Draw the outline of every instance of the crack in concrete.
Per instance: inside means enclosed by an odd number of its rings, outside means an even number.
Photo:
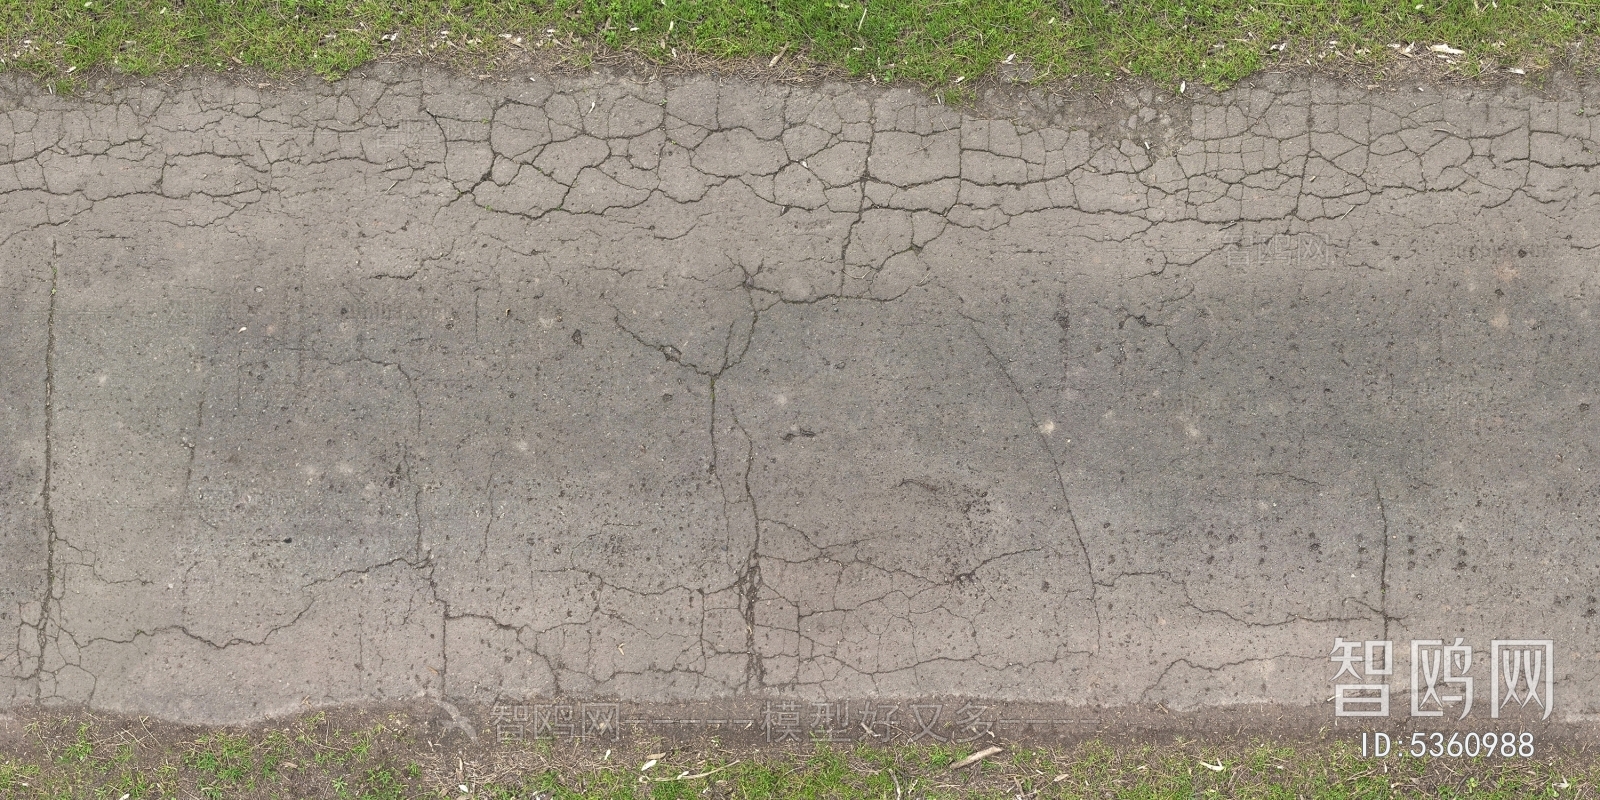
[[[963,312],[958,312],[967,322],[975,339],[979,342],[1010,388],[1022,402],[1039,447],[1051,464],[1056,486],[1062,501],[1062,506],[1084,564],[1086,582],[1089,588],[1089,602],[1094,613],[1097,649],[1104,636],[1104,631],[1094,579],[1094,563],[1073,511],[1065,480],[1061,473],[1061,465],[1043,432],[1037,415],[1033,409],[1033,404],[1012,375],[1002,359],[979,329],[977,320]]]
[[[1390,538],[1387,508],[1381,489],[1378,476],[1373,477],[1373,488],[1380,516],[1383,543],[1380,561],[1380,602],[1378,611],[1381,615],[1383,626],[1381,640],[1388,641],[1390,635],[1389,631],[1392,618],[1389,612],[1389,578],[1388,563],[1390,544]]]
[[[36,625],[37,661],[29,678],[32,684],[36,703],[42,699],[42,681],[47,657],[53,604],[55,600],[56,580],[55,554],[58,537],[54,514],[53,499],[54,490],[56,317],[59,270],[57,262],[61,251],[53,238],[50,242],[51,249],[50,276],[44,372],[44,458],[41,501],[46,535],[44,590],[40,600],[39,616]]]

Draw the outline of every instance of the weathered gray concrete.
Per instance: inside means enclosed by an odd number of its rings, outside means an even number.
[[[1392,718],[1406,719],[1410,640],[1463,638],[1475,648],[1479,717],[1487,717],[1490,639],[1553,639],[1557,721],[1600,714],[1598,410],[1600,211],[1595,89],[1360,88],[1271,76],[1225,94],[989,98],[983,112],[949,110],[906,90],[552,77],[482,82],[390,67],[332,85],[260,89],[203,78],[60,99],[12,79],[0,91],[0,628],[17,638],[0,658],[0,704],[58,703],[200,721],[241,721],[318,704],[432,697],[465,704],[561,697],[653,701],[969,697],[1102,709],[1266,705],[1331,722],[1335,637],[1397,643]]]

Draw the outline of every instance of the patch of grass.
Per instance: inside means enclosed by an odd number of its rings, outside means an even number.
[[[331,800],[404,800],[410,798],[543,798],[547,800],[854,800],[1029,797],[1044,800],[1190,800],[1219,797],[1246,800],[1388,800],[1392,798],[1596,798],[1600,763],[1594,756],[1548,751],[1529,759],[1362,758],[1358,746],[1344,738],[1303,741],[1168,741],[1138,743],[1093,741],[1070,747],[1017,746],[960,769],[950,768],[980,745],[950,743],[836,747],[827,744],[728,748],[713,741],[677,748],[653,740],[630,743],[470,743],[456,736],[447,744],[431,740],[427,723],[399,714],[341,713],[336,721],[321,713],[250,729],[206,730],[72,717],[42,718],[30,727],[23,746],[0,752],[0,798],[22,800],[37,798],[327,798]]]
[[[39,780],[40,767],[35,764],[22,764],[9,761],[0,761],[0,792],[5,792],[8,796],[19,793]]]
[[[60,763],[81,763],[87,761],[93,752],[93,745],[88,736],[91,726],[87,723],[81,723],[78,728],[75,738],[63,748],[57,759]]]
[[[1399,61],[1413,60],[1467,75],[1517,69],[1534,72],[1555,65],[1594,66],[1600,4],[1584,0],[936,0],[431,0],[0,0],[0,70],[20,70],[66,84],[94,67],[138,75],[185,68],[225,71],[248,66],[272,73],[308,69],[332,78],[374,59],[426,59],[479,69],[523,58],[579,64],[621,56],[667,65],[767,64],[780,55],[783,68],[886,82],[909,81],[951,89],[1003,70],[1025,80],[1095,80],[1129,74],[1176,86],[1184,81],[1223,85],[1263,68],[1326,65],[1375,73]]]

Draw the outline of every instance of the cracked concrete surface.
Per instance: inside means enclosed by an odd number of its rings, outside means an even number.
[[[550,696],[666,702],[740,698],[975,697],[1106,708],[1274,705],[1328,718],[1333,639],[1554,638],[1561,720],[1600,714],[1596,398],[1600,88],[1363,90],[1307,77],[1265,77],[1223,94],[1051,97],[1019,91],[960,112],[905,90],[597,76],[480,82],[414,68],[376,67],[337,84],[265,89],[203,77],[61,98],[9,77],[0,91],[0,613],[0,704],[65,704],[207,722],[239,722],[319,704],[429,697],[463,703]]]

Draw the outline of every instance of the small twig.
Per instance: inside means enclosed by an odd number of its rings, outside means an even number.
[[[865,18],[868,10],[864,3],[863,11],[856,27],[856,31],[860,32],[864,23]]]
[[[641,782],[649,781],[659,783],[686,780],[692,780],[706,777],[726,769],[740,762],[736,760],[720,767],[707,771],[695,774],[681,773],[678,776],[666,778],[641,778]]]
[[[768,66],[769,69],[775,67],[784,56],[789,46],[786,42],[780,49],[778,53],[769,61]]]
[[[972,754],[961,760],[951,765],[950,771],[954,771],[977,763],[986,758],[1003,752],[1003,748],[998,746],[992,746]]]

